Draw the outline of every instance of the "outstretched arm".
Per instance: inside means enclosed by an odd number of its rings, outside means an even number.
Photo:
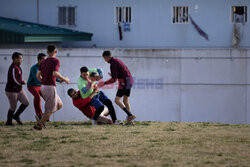
[[[69,78],[65,77],[62,76],[59,72],[55,71],[53,71],[53,76],[54,76],[59,79],[63,82],[66,82],[64,83],[69,84],[70,82]]]
[[[116,81],[118,77],[118,69],[117,71],[118,67],[117,64],[111,64],[110,71],[111,69],[111,73],[108,74],[112,77],[104,82],[102,82],[98,83],[98,86],[99,88],[105,85],[108,85],[113,83],[116,82]]]

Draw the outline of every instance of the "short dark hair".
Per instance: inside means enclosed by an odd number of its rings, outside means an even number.
[[[19,55],[23,55],[22,54],[18,52],[14,52],[12,55],[12,60],[14,60],[14,59],[19,57]]]
[[[68,89],[67,93],[70,97],[70,95],[74,90],[75,89],[71,88],[69,89]]]
[[[39,53],[37,56],[37,60],[41,60],[44,56],[45,57],[47,56],[43,53]]]
[[[105,50],[102,55],[104,57],[111,57],[111,52],[109,50]]]
[[[92,72],[90,75],[90,77],[94,77],[98,76],[98,73],[96,72]]]
[[[85,66],[84,66],[80,68],[80,72],[83,73],[84,72],[88,72],[88,68]]]
[[[50,54],[51,53],[55,51],[56,47],[55,45],[48,45],[47,50]]]

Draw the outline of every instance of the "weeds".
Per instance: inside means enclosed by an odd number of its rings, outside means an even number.
[[[200,123],[185,123],[171,122],[167,123],[153,122],[135,122],[135,126],[122,126],[104,125],[92,127],[89,121],[87,122],[49,122],[45,130],[39,132],[30,130],[33,124],[32,122],[25,122],[23,126],[6,127],[3,122],[0,122],[0,166],[83,166],[160,166],[164,167],[173,166],[248,166],[250,163],[250,125],[234,125],[202,122]]]

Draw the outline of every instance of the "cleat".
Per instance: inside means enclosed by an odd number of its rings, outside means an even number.
[[[117,120],[112,124],[117,125],[123,125],[123,122]]]
[[[132,116],[127,116],[127,121],[132,121],[137,117],[134,115],[130,115]]]
[[[19,125],[23,125],[22,121],[21,121],[19,116],[14,116],[12,117],[15,121],[16,119],[16,121]]]
[[[6,122],[6,124],[4,125],[9,126],[13,126],[15,125],[11,122]]]
[[[39,123],[40,119],[38,116],[35,116],[37,123]],[[42,129],[43,128],[46,128],[45,124],[41,124]]]
[[[125,124],[130,124],[130,122],[131,122],[137,117],[134,115],[130,115],[132,116],[127,116],[127,123]]]
[[[37,131],[41,131],[42,129],[42,127],[38,125],[35,125],[32,129]]]

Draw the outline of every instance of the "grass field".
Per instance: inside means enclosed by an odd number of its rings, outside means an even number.
[[[201,123],[181,123],[171,122],[167,123],[153,122],[138,122],[133,126],[106,125],[96,126],[91,126],[89,122],[52,122],[47,125],[47,129],[40,131],[34,131],[30,129],[34,123],[30,122],[25,122],[24,126],[4,127],[4,122],[0,122],[0,166],[59,166],[125,166],[129,167],[144,166],[159,166],[163,167],[172,166],[241,166],[250,166],[250,125],[235,125],[223,124]]]

